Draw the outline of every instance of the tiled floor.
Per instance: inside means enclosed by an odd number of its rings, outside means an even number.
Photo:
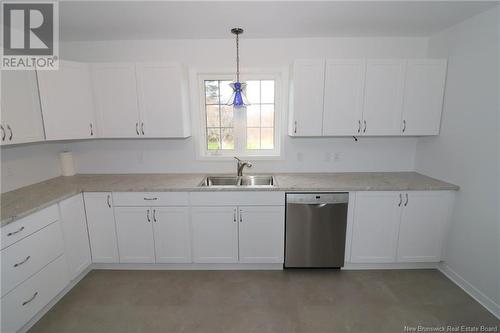
[[[103,332],[107,333],[150,332],[223,333],[253,332],[257,333],[274,332],[292,333],[297,332],[317,333],[366,332],[404,332],[404,326],[479,325],[500,325],[499,321],[438,271],[431,270],[355,271],[313,271],[92,271],[32,328],[31,332],[65,332],[78,333]]]

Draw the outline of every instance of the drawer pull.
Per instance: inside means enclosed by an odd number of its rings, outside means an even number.
[[[16,231],[8,233],[7,236],[11,236],[23,231],[25,228],[23,225],[21,228],[20,228]]]
[[[22,305],[23,306],[24,306],[30,303],[31,302],[37,297],[38,293],[39,292],[35,292],[33,296],[28,300],[23,302]]]
[[[22,265],[28,261],[31,257],[32,256],[27,256],[24,260],[18,263],[14,264],[14,267],[17,267]]]
[[[146,198],[145,196],[144,200],[150,201],[154,201],[159,199],[156,197],[150,198]]]

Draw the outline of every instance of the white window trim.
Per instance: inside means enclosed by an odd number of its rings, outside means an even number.
[[[196,71],[194,69],[190,71],[191,91],[195,93],[191,94],[192,103],[193,127],[193,135],[196,145],[196,154],[198,160],[202,160],[223,161],[232,160],[234,156],[256,160],[280,160],[284,159],[283,145],[283,127],[285,104],[287,72],[285,69],[245,70],[241,72],[241,80],[263,80],[267,79],[275,81],[275,149],[269,150],[245,150],[246,142],[238,142],[239,135],[235,135],[235,144],[237,148],[234,150],[219,150],[215,152],[208,151],[206,147],[205,93],[204,80],[234,80],[234,75],[233,71],[229,69],[224,70]],[[241,132],[246,129],[241,126],[242,122],[235,121],[235,132]]]

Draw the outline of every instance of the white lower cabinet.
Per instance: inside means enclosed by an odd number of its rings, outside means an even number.
[[[189,207],[163,207],[157,208],[153,207],[153,225],[156,263],[191,263],[191,240],[189,218]]]
[[[112,195],[110,192],[84,192],[85,206],[92,260],[95,263],[118,263],[119,261],[115,222]]]
[[[70,278],[73,280],[89,266],[91,262],[90,248],[87,227],[83,198],[82,194],[79,194],[64,200],[59,203],[60,214],[64,237],[65,245],[65,251],[70,272]]]
[[[120,259],[120,263],[155,263],[155,250],[152,224],[153,218],[151,209],[148,207],[115,207],[115,214],[118,244]]]
[[[37,273],[31,277],[1,299],[2,316],[1,331],[5,333],[12,333],[16,332],[34,316],[58,294],[66,287],[70,279],[68,275],[67,265],[65,256],[61,255]]]
[[[193,259],[195,263],[234,263],[238,262],[238,220],[237,207],[193,207],[192,212],[193,254]]]
[[[239,261],[243,263],[282,263],[284,259],[284,206],[260,206],[258,207],[239,207]]]
[[[353,233],[351,247],[351,263],[372,263],[437,262],[441,260],[441,251],[448,219],[452,196],[449,191],[419,191],[397,192],[389,191],[385,192],[357,192],[355,201]]]
[[[395,262],[398,236],[398,230],[401,211],[399,205],[399,192],[357,192],[355,203],[353,232],[351,250],[351,262],[356,263],[386,263]]]
[[[399,235],[397,258],[398,262],[435,262],[440,261],[444,232],[449,216],[449,209],[451,202],[451,193],[446,191],[417,191],[413,192],[408,192],[408,197],[405,196],[403,205]]]

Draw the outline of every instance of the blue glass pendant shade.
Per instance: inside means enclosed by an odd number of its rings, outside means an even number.
[[[233,92],[227,104],[227,105],[231,105],[235,108],[241,108],[246,106],[250,104],[249,103],[245,95],[245,93],[246,83],[234,82],[230,84],[230,85],[233,90]]]

